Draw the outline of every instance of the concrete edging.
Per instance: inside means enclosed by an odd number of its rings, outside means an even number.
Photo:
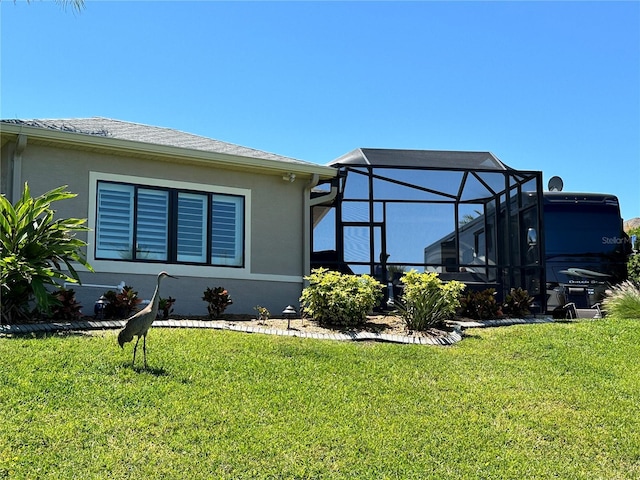
[[[554,323],[553,317],[545,317],[500,319],[477,321],[453,321],[448,323],[454,327],[453,332],[449,332],[444,336],[429,336],[419,337],[413,336],[366,332],[343,333],[339,332],[329,334],[291,330],[274,329],[266,327],[246,326],[217,321],[187,320],[155,320],[152,326],[156,328],[200,328],[275,335],[342,341],[374,341],[404,344],[437,345],[443,346],[456,344],[463,339],[463,330],[471,328],[482,328],[526,324]],[[9,325],[0,325],[0,334],[6,334],[49,333],[71,331],[102,330],[123,328],[127,320],[86,320],[84,321],[61,322]]]
[[[155,328],[198,328],[234,331],[248,333],[254,333],[342,341],[374,341],[407,344],[434,345],[452,345],[462,340],[462,327],[454,327],[453,331],[442,337],[430,336],[418,337],[403,335],[382,334],[369,332],[345,333],[338,332],[329,334],[291,330],[274,329],[266,327],[247,326],[230,324],[224,322],[193,320],[173,320],[156,320],[151,326]],[[110,329],[123,328],[126,322],[125,320],[108,320],[104,321],[90,320],[88,321],[79,321],[7,325],[0,325],[0,334],[14,334],[49,333],[71,331],[106,330]]]

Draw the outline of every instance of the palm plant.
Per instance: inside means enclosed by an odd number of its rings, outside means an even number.
[[[30,190],[26,182],[21,198],[13,206],[4,195],[0,196],[0,246],[2,250],[0,261],[0,308],[2,321],[9,323],[27,320],[32,312],[34,300],[36,313],[48,315],[56,299],[47,291],[47,287],[59,289],[62,282],[80,283],[79,275],[71,262],[76,262],[93,272],[80,250],[87,244],[74,236],[74,232],[89,230],[84,225],[85,219],[70,218],[64,219],[54,219],[55,212],[50,205],[55,201],[73,198],[77,195],[66,190],[66,186],[58,187],[35,198],[31,197]],[[66,271],[60,271],[63,265]]]
[[[85,1],[83,0],[55,0],[55,3],[59,4],[62,8],[66,10],[67,6],[69,5],[77,12],[81,12],[85,5]],[[27,0],[27,3],[30,3],[30,0]],[[14,0],[14,3],[16,3],[16,0]]]

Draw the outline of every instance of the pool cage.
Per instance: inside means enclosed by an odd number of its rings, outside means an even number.
[[[536,299],[536,306],[545,311],[543,257],[542,226],[542,173],[535,171],[517,171],[505,165],[490,152],[475,152],[371,149],[356,149],[329,164],[339,170],[339,175],[328,183],[319,185],[312,195],[312,268],[321,266],[343,272],[372,275],[389,287],[387,295],[392,296],[402,272],[412,270],[437,272],[442,280],[458,280],[477,290],[494,288],[500,301],[514,288],[524,288]]]

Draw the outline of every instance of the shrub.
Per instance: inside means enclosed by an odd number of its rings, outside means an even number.
[[[497,292],[492,287],[481,291],[468,290],[464,294],[460,296],[460,304],[459,315],[478,320],[494,318],[502,315],[502,310],[495,298]]]
[[[227,290],[220,286],[212,289],[210,287],[205,290],[202,299],[208,303],[208,307],[209,317],[213,319],[219,318],[227,307],[233,303],[233,302]]]
[[[82,316],[81,309],[81,304],[76,299],[74,290],[62,288],[51,294],[54,298],[52,301],[51,318],[55,319],[72,320],[77,320]]]
[[[408,329],[420,331],[439,324],[454,316],[459,305],[459,296],[464,288],[464,284],[458,281],[442,282],[436,273],[419,273],[414,269],[402,275],[401,281],[405,285],[402,299],[397,302],[398,309]]]
[[[54,189],[35,198],[31,197],[28,185],[26,182],[21,198],[13,206],[4,195],[0,195],[0,276],[1,318],[3,322],[11,323],[28,320],[33,311],[45,315],[50,313],[53,298],[46,287],[60,288],[59,282],[79,282],[79,277],[72,262],[78,262],[90,271],[93,271],[80,251],[87,243],[76,238],[73,232],[86,231],[85,220],[76,218],[54,219],[55,212],[50,205],[55,201],[73,198],[77,195],[67,191],[64,186]],[[67,273],[60,271],[63,264]]]
[[[305,315],[310,316],[322,325],[345,327],[354,327],[365,323],[367,315],[379,301],[382,297],[383,285],[372,277],[368,275],[356,275],[344,274],[323,268],[313,269],[310,276],[304,278],[309,281],[309,285],[304,288],[300,300]]]
[[[628,275],[629,280],[636,282],[640,282],[640,254],[635,254],[630,256],[627,263]]]
[[[119,318],[117,319],[127,318],[135,311],[142,300],[138,298],[138,292],[133,290],[132,286],[124,286],[121,292],[117,293],[114,291],[110,290],[104,293],[104,297],[107,299],[108,303],[105,308],[105,318]]]
[[[504,314],[515,317],[521,317],[530,314],[529,307],[534,299],[528,293],[528,291],[521,288],[512,288],[509,294],[507,295],[502,309]]]
[[[167,298],[159,298],[159,310],[157,316],[160,317],[160,312],[162,312],[162,319],[168,319],[170,314],[173,312],[173,305],[176,300],[170,296]]]
[[[640,283],[631,280],[627,280],[617,285],[611,287],[606,293],[602,303],[603,308],[608,315],[612,315],[619,318],[634,319],[640,319]]]

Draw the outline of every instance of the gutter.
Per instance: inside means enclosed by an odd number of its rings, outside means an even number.
[[[310,265],[311,249],[312,251],[311,241],[311,229],[313,228],[311,224],[311,208],[320,204],[334,200],[337,197],[338,187],[334,185],[331,186],[330,192],[324,195],[311,199],[311,192],[314,187],[318,185],[320,179],[319,175],[313,175],[311,179],[305,187],[303,195],[304,208],[303,209],[303,277],[310,275],[311,271]],[[304,280],[304,286],[308,286],[308,282]]]
[[[318,174],[313,174],[311,178],[303,190],[303,212],[302,216],[303,248],[303,277],[310,275],[311,239],[311,206],[312,208],[311,193],[312,189],[319,183],[320,178]],[[303,287],[308,284],[307,280],[303,280]]]
[[[16,145],[12,155],[12,160],[10,168],[11,176],[12,177],[11,190],[10,194],[12,203],[14,204],[19,200],[23,188],[22,177],[22,155],[25,150],[27,145],[28,137],[24,134],[19,134],[17,138]]]
[[[336,198],[338,190],[338,186],[332,185],[329,193],[325,195],[319,196],[315,198],[310,200],[310,206],[315,206],[323,203],[332,201]],[[315,187],[317,183],[313,185]]]

